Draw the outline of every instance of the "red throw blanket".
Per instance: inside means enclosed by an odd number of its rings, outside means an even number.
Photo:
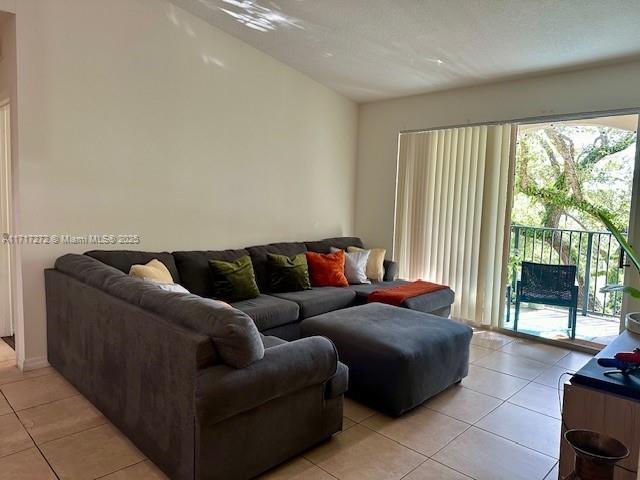
[[[406,300],[410,298],[448,288],[447,286],[419,280],[413,282],[385,289],[376,290],[368,295],[368,303],[375,302],[385,303],[396,306],[400,306]]]

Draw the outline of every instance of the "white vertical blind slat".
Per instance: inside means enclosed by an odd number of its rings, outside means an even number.
[[[500,312],[505,216],[508,191],[508,177],[512,137],[512,125],[468,127],[406,134],[400,135],[396,208],[395,253],[403,277],[411,279],[420,278],[450,285],[456,293],[452,314],[470,321],[490,325],[498,325]]]

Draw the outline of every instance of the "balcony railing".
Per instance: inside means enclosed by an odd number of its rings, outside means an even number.
[[[524,261],[551,264],[576,264],[579,289],[579,306],[582,315],[593,314],[616,317],[620,315],[622,300],[622,293],[604,293],[599,291],[605,284],[619,284],[623,282],[623,274],[624,254],[619,244],[610,232],[588,231],[512,225],[510,239],[510,274],[511,294],[515,295],[515,284],[519,274],[519,262]]]

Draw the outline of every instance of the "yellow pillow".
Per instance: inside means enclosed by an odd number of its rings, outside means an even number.
[[[368,249],[370,252],[367,263],[366,270],[366,275],[370,280],[378,282],[383,281],[385,272],[384,265],[384,261],[386,253],[386,249],[378,248],[374,248],[372,249]],[[346,250],[349,252],[368,250],[351,246]]]
[[[144,265],[136,264],[131,266],[129,273],[130,276],[140,278],[144,280],[162,283],[174,283],[174,281],[171,274],[165,265],[157,259],[154,259]]]

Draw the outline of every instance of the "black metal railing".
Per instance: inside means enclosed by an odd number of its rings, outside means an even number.
[[[622,294],[618,292],[612,293],[604,293],[599,290],[606,284],[619,284],[623,282],[624,253],[616,239],[610,232],[590,231],[512,225],[510,243],[510,291],[515,295],[515,285],[519,272],[519,262],[526,261],[541,263],[566,265],[572,264],[577,266],[577,279],[579,287],[579,306],[582,315],[594,314],[613,317],[621,315]]]

